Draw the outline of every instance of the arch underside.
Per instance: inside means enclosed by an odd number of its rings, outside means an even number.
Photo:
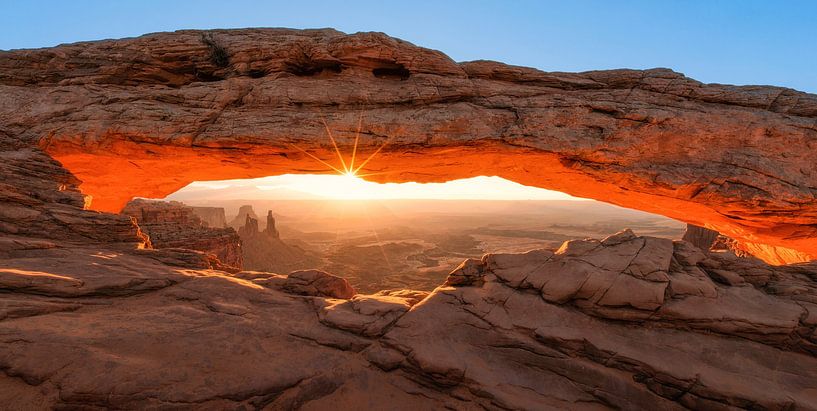
[[[51,50],[0,53],[0,66],[7,74],[0,81],[0,131],[21,145],[40,147],[81,181],[80,191],[92,197],[91,209],[117,213],[131,197],[164,197],[193,181],[259,177],[287,173],[319,173],[329,171],[306,153],[333,164],[338,160],[324,127],[325,122],[343,153],[350,152],[360,129],[359,152],[365,155],[384,148],[361,170],[367,180],[382,182],[438,182],[481,175],[495,175],[526,185],[550,189],[662,215],[719,231],[759,250],[756,254],[773,262],[803,261],[817,256],[817,172],[814,167],[817,144],[817,96],[774,87],[742,87],[702,84],[668,70],[618,70],[582,73],[548,73],[490,62],[455,63],[440,53],[377,34],[346,35],[333,31],[239,30],[214,32],[213,37],[228,54],[228,60],[212,60],[212,51],[198,32],[165,33],[133,39],[61,46]]]

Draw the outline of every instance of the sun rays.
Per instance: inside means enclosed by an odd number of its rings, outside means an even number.
[[[355,167],[362,126],[362,112],[359,116],[350,160],[348,165],[322,113],[321,114],[321,121],[324,127],[326,134],[330,141],[340,162],[340,167],[336,167],[331,164],[308,152],[297,145],[290,144],[295,148],[341,176],[345,177],[342,182],[338,182],[336,186],[353,197],[355,192],[360,193],[366,193],[366,182],[360,178],[369,175],[382,174],[380,173],[358,174],[385,146],[388,142],[388,138],[358,166]],[[370,218],[367,216],[370,228],[375,237],[376,243],[379,248],[390,273],[393,274],[393,270],[379,235]],[[336,234],[335,244],[340,244],[340,230]],[[345,212],[344,208],[341,213]]]
[[[340,163],[339,168],[321,159],[315,155],[294,144],[289,145],[325,166],[330,170],[335,172],[340,175],[354,179],[367,176],[379,174],[379,173],[360,174],[359,172],[377,155],[378,155],[388,142],[388,139],[381,144],[376,150],[367,157],[355,168],[357,159],[358,149],[362,127],[362,112],[359,117],[353,146],[350,160],[348,163],[344,157],[335,138],[324,117],[321,114],[321,121],[324,127],[325,132],[331,143]]]

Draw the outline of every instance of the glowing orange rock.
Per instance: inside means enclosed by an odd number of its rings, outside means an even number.
[[[334,148],[324,135],[325,119],[342,151],[350,153],[360,126],[359,153],[371,153],[388,143],[362,170],[369,180],[430,182],[493,174],[521,183],[664,215],[718,231],[769,254],[768,262],[795,261],[817,257],[817,125],[817,96],[777,87],[705,85],[666,69],[552,73],[486,61],[456,63],[443,54],[376,33],[348,35],[331,30],[246,29],[213,31],[205,37],[199,31],[154,34],[133,39],[72,44],[50,49],[0,52],[0,136],[20,146],[40,146],[83,182],[79,189],[93,197],[91,209],[117,212],[133,196],[162,197],[196,180],[258,177],[284,173],[320,173],[328,170],[309,155],[336,164]]]

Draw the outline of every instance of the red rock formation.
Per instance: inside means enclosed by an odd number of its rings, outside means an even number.
[[[279,239],[280,235],[275,225],[275,220],[273,215],[272,210],[268,210],[267,219],[266,217],[267,222],[266,226],[264,230],[264,234],[272,238]]]
[[[682,238],[685,241],[689,242],[702,250],[708,251],[715,242],[719,235],[717,231],[712,230],[702,227],[688,224],[685,232]]]
[[[255,225],[258,226],[258,217],[255,213],[251,205],[243,205],[239,208],[238,215],[229,222],[229,225],[237,230],[247,225],[250,218],[255,220]]]
[[[244,268],[248,270],[264,271],[282,273],[316,267],[321,262],[319,257],[295,245],[290,245],[280,239],[271,210],[267,213],[267,226],[262,233],[259,229],[258,220],[250,216],[255,214],[251,206],[242,206],[238,216],[244,215],[246,223],[238,231],[242,244],[242,249]]]
[[[220,207],[189,206],[190,208],[207,226],[215,228],[223,228],[227,227],[227,223],[224,208]]]
[[[32,239],[46,239],[53,242],[86,244],[91,243],[103,244],[107,247],[120,245],[127,248],[138,248],[149,246],[149,240],[140,230],[137,224],[128,216],[85,210],[89,199],[78,190],[79,180],[50,157],[38,149],[9,149],[8,142],[0,138],[0,219],[0,236],[10,241],[3,241],[0,245],[0,252],[29,247]]]
[[[241,269],[243,265],[243,258],[240,238],[233,228],[213,228],[203,223],[193,209],[181,203],[173,201],[167,202],[137,199],[128,203],[121,213],[134,218],[139,226],[149,237],[154,248],[179,248],[197,250],[212,254],[224,265]]]
[[[457,64],[442,54],[373,32],[347,35],[331,30],[248,29],[159,33],[132,39],[65,45],[50,49],[0,52],[0,137],[17,148],[40,146],[81,180],[81,192],[93,196],[92,208],[116,212],[133,196],[162,197],[195,180],[257,177],[285,173],[315,173],[328,171],[292,145],[328,161],[336,159],[322,127],[324,117],[344,151],[350,151],[362,115],[361,153],[365,155],[388,143],[364,169],[374,181],[441,181],[478,175],[497,175],[528,185],[547,188],[659,214],[714,229],[741,242],[788,248],[813,258],[817,253],[817,175],[813,170],[817,145],[817,96],[777,87],[705,85],[666,69],[553,73],[483,61]]]
[[[721,235],[716,231],[693,225],[688,224],[682,239],[691,243],[702,250],[709,251],[711,247],[716,250],[727,250],[732,252],[739,256],[752,257],[760,258],[768,263],[780,265],[792,263],[808,262],[812,260],[811,255],[791,249],[764,244],[753,243],[744,241],[740,242],[728,237]]]
[[[403,290],[356,296],[344,280],[315,270],[285,276],[257,271],[226,275],[205,253],[175,249],[135,249],[149,242],[132,218],[83,209],[92,193],[99,209],[118,210],[132,195],[166,194],[191,180],[321,171],[289,142],[328,160],[330,153],[320,134],[320,106],[345,148],[354,134],[358,111],[365,111],[364,152],[388,138],[389,146],[366,167],[384,181],[428,181],[487,173],[668,215],[724,232],[746,244],[762,244],[757,253],[779,253],[780,244],[815,256],[814,96],[776,88],[703,85],[668,71],[616,71],[575,74],[547,73],[484,62],[456,64],[440,54],[376,34],[343,35],[332,31],[244,30],[149,35],[138,39],[70,45],[48,50],[0,51],[0,286],[0,403],[23,409],[59,408],[358,409],[686,409],[817,409],[817,268],[813,263],[776,267],[726,251],[705,253],[686,242],[638,236],[626,231],[602,240],[569,241],[557,250],[536,250],[523,254],[491,254],[462,264],[430,295]]]
[[[254,237],[259,235],[258,220],[247,215],[245,217],[245,224],[238,230],[238,234],[242,237]]]
[[[285,290],[296,294],[335,298],[349,299],[355,295],[355,291],[348,282],[344,279],[319,270],[299,270],[289,274],[283,286]]]

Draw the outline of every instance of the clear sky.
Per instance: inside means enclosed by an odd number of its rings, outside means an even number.
[[[817,93],[817,1],[752,0],[546,1],[413,0],[409,1],[340,1],[140,0],[136,1],[30,0],[0,0],[0,49],[43,47],[76,41],[135,36],[146,33],[191,28],[276,27],[308,28],[333,27],[345,32],[381,31],[425,47],[441,50],[456,60],[490,59],[552,71],[578,71],[600,69],[669,67],[701,81],[736,84],[772,84]]]
[[[343,1],[140,0],[136,1],[84,0],[41,1],[33,0],[0,0],[0,49],[47,47],[67,42],[136,36],[151,32],[196,28],[280,27],[307,28],[333,27],[345,32],[380,31],[425,47],[441,50],[457,61],[488,59],[550,71],[578,71],[602,69],[668,67],[704,82],[779,85],[817,94],[817,0],[789,1],[728,0],[570,1],[481,1],[477,0]],[[483,181],[483,192],[499,189]],[[279,184],[269,180],[261,184]]]

